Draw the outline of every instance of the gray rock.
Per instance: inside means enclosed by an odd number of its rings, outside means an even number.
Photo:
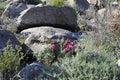
[[[0,29],[2,29],[4,25],[1,25],[0,23]]]
[[[119,2],[115,1],[111,3],[112,7],[119,7],[120,6]]]
[[[70,31],[62,29],[57,28],[47,27],[43,26],[45,27],[32,28],[24,30],[20,33],[20,36],[28,39],[25,40],[25,44],[34,52],[38,52],[42,50],[46,47],[48,47],[48,44],[46,43],[53,41],[62,42],[66,39],[68,38],[73,41],[73,40],[77,40],[79,36],[79,34],[78,33],[74,33]]]
[[[0,80],[3,80],[3,75],[0,71]]]
[[[38,7],[40,6],[36,6],[34,7],[33,7],[22,12],[20,16],[18,17],[17,21],[17,25],[19,30],[23,30],[27,28],[33,27],[44,26],[51,26],[64,29],[72,31],[77,31],[79,29],[77,25],[77,19],[75,10],[72,8],[64,6],[65,7],[60,7],[48,6]]]
[[[98,12],[97,12],[99,16],[103,18],[105,15],[106,8],[101,8],[103,9],[98,10]]]
[[[66,30],[58,28],[56,28],[49,26],[43,26],[39,27],[26,29],[20,32],[19,36],[23,38],[27,38],[28,37],[32,34],[36,34],[40,33],[42,35],[47,36],[50,40],[53,36],[57,35],[55,36],[60,36],[66,38],[64,37],[69,38],[75,40],[77,39],[79,35],[75,32],[73,32]]]
[[[0,0],[0,2],[3,2],[5,0]]]
[[[82,11],[87,10],[89,8],[89,4],[87,0],[66,0],[66,5],[68,5],[72,7],[76,7],[76,6]]]
[[[3,19],[7,17],[11,19],[14,19],[18,17],[22,11],[23,11],[28,8],[30,7],[22,3],[19,3],[15,1],[11,1],[6,7],[6,8],[1,17]]]
[[[32,64],[28,65],[19,72],[17,76],[21,79],[24,80],[37,80],[35,79],[40,80],[55,80],[54,77],[51,76],[46,73],[46,71],[48,67],[38,62],[33,62],[35,63],[30,63]]]
[[[87,0],[74,0],[76,4],[80,9],[82,11],[87,10],[89,8],[89,4]]]
[[[100,6],[101,2],[101,0],[87,0],[89,4],[91,4],[95,5]]]
[[[14,48],[19,45],[19,41],[17,39],[14,35],[14,34],[9,31],[0,29],[0,50],[2,51],[6,46],[8,42],[9,41],[13,48]]]

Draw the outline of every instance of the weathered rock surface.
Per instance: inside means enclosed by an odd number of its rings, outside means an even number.
[[[25,40],[26,47],[27,46],[34,52],[38,52],[42,50],[46,47],[49,45],[45,43],[47,42],[54,41],[56,41],[61,42],[68,38],[71,40],[77,40],[79,36],[79,34],[78,33],[74,33],[70,31],[62,29],[49,27],[40,27],[36,28],[32,28],[24,30],[20,33],[20,36],[28,39]]]
[[[89,8],[89,4],[87,0],[74,0],[76,4],[80,9],[81,10],[83,11],[88,9]]]
[[[90,3],[88,4],[92,4],[100,6],[101,2],[101,0],[86,0]]]
[[[27,80],[37,80],[35,79],[44,80],[55,80],[54,77],[51,76],[46,73],[48,71],[45,71],[49,68],[48,67],[40,63],[36,62],[32,63],[24,68],[19,72],[17,76],[22,79]]]
[[[14,48],[19,45],[19,41],[17,39],[14,35],[14,34],[9,31],[0,29],[0,50],[2,51],[6,46],[9,40],[10,43],[13,47]]]
[[[1,72],[0,73],[0,80],[3,80],[3,76]]]
[[[101,8],[103,9],[98,10],[98,15],[103,18],[105,14],[106,8]]]
[[[49,6],[45,6],[41,7],[38,6],[34,7],[33,7],[22,12],[20,16],[18,17],[17,21],[17,25],[19,30],[23,30],[27,28],[41,26],[51,26],[64,29],[72,31],[76,31],[78,30],[77,21],[76,13],[74,9],[69,7],[63,6],[65,7],[59,7]]]
[[[5,0],[0,0],[0,2],[3,2]]]
[[[72,6],[73,7],[77,6],[79,9],[83,11],[89,8],[89,4],[87,0],[66,0],[66,4]]]
[[[18,3],[18,2],[13,0],[13,1],[10,2],[6,7],[6,8],[1,17],[3,19],[7,17],[11,19],[14,19],[18,17],[22,11],[30,7],[33,7],[30,5],[26,5],[22,3]]]

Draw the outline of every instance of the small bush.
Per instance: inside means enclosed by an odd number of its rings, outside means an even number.
[[[20,62],[23,58],[23,53],[20,52],[21,49],[19,47],[18,50],[13,49],[11,45],[7,45],[7,46],[2,53],[1,51],[0,54],[0,72],[2,72],[3,76],[3,80],[8,80],[14,76],[18,71],[20,67]]]
[[[48,1],[49,5],[50,5],[59,7],[64,5],[66,0],[50,0]]]
[[[119,2],[120,2],[120,0],[116,0]]]
[[[6,5],[9,3],[4,2],[0,2],[0,16],[1,16],[6,7]]]
[[[5,2],[0,2],[0,9],[5,9],[7,4],[9,3]]]
[[[98,14],[98,13],[94,7],[92,6],[87,10],[83,16],[79,16],[78,18],[79,22],[78,20],[79,23],[78,24],[82,27],[80,28],[84,28],[82,30],[92,37],[92,41],[96,47],[103,46],[107,49],[108,49],[109,52],[116,55],[119,57],[120,57],[120,53],[119,55],[120,49],[120,13],[119,15],[120,11],[120,7],[118,6],[112,6],[111,3],[113,0],[105,0],[106,5],[105,8],[106,8],[105,12],[101,13],[103,14]],[[107,55],[108,53],[108,52],[106,53]],[[89,34],[88,32],[89,30]],[[84,26],[81,26],[82,25]]]
[[[78,51],[77,56],[70,58],[65,58],[62,60],[60,61],[62,62],[57,63],[58,67],[62,68],[61,69],[61,73],[60,74],[56,74],[57,78],[60,80],[118,80],[120,79],[119,75],[120,77],[120,69],[117,65],[116,62],[116,58],[107,54],[97,53],[95,53],[84,51],[80,52],[79,53]]]
[[[39,53],[34,53],[37,58],[37,60],[43,63],[44,64],[51,64],[56,61],[59,59],[57,58],[61,58],[65,56],[72,56],[74,52],[74,45],[72,41],[69,40],[71,39],[66,39],[63,43],[61,42],[57,42],[55,41],[51,43],[50,44],[49,46]]]

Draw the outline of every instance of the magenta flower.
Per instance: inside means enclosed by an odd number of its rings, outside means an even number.
[[[53,52],[55,48],[55,44],[53,42],[50,47]]]
[[[69,42],[70,44],[70,39],[66,39],[64,43],[63,44],[64,47],[68,45]]]
[[[73,49],[73,45],[71,44],[70,44],[66,47],[71,50]]]
[[[65,55],[68,51],[69,53],[69,48],[66,47],[64,50]]]
[[[71,50],[73,49],[73,45],[71,44],[67,45],[67,46],[64,50],[64,52],[65,54]]]

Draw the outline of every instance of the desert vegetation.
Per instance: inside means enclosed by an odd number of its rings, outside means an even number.
[[[77,15],[78,25],[80,29],[77,33],[82,32],[82,36],[80,34],[78,40],[73,41],[69,39],[68,38],[60,42],[49,40],[47,43],[46,41],[47,47],[42,50],[42,51],[35,53],[33,53],[35,58],[36,58],[35,62],[39,62],[48,67],[46,70],[46,74],[47,74],[53,77],[52,78],[48,80],[120,80],[120,60],[119,62],[120,56],[120,3],[119,6],[114,8],[110,5],[111,1],[107,1],[107,3],[105,7],[104,8],[106,9],[104,13],[102,15],[98,14],[95,7],[90,7],[87,11],[86,10],[82,16],[80,13],[79,8],[76,7],[78,6],[73,6],[76,11]],[[10,78],[13,80],[19,80],[16,78],[17,74],[23,66],[21,62],[24,58],[26,56],[22,51],[21,47],[16,47],[18,48],[14,49],[8,43],[8,45],[5,49],[5,50],[0,52],[0,71],[3,75],[4,80],[9,80]],[[49,5],[50,5],[59,7],[64,5],[65,4],[65,0],[50,0],[48,1]],[[21,38],[18,37],[16,32],[12,29],[10,29],[16,36],[21,44],[21,45],[24,44],[25,39]],[[0,2],[0,8],[5,8],[4,4]],[[88,25],[88,21],[92,22]],[[40,80],[42,79],[38,79],[36,80]],[[35,2],[38,3],[40,2]]]

